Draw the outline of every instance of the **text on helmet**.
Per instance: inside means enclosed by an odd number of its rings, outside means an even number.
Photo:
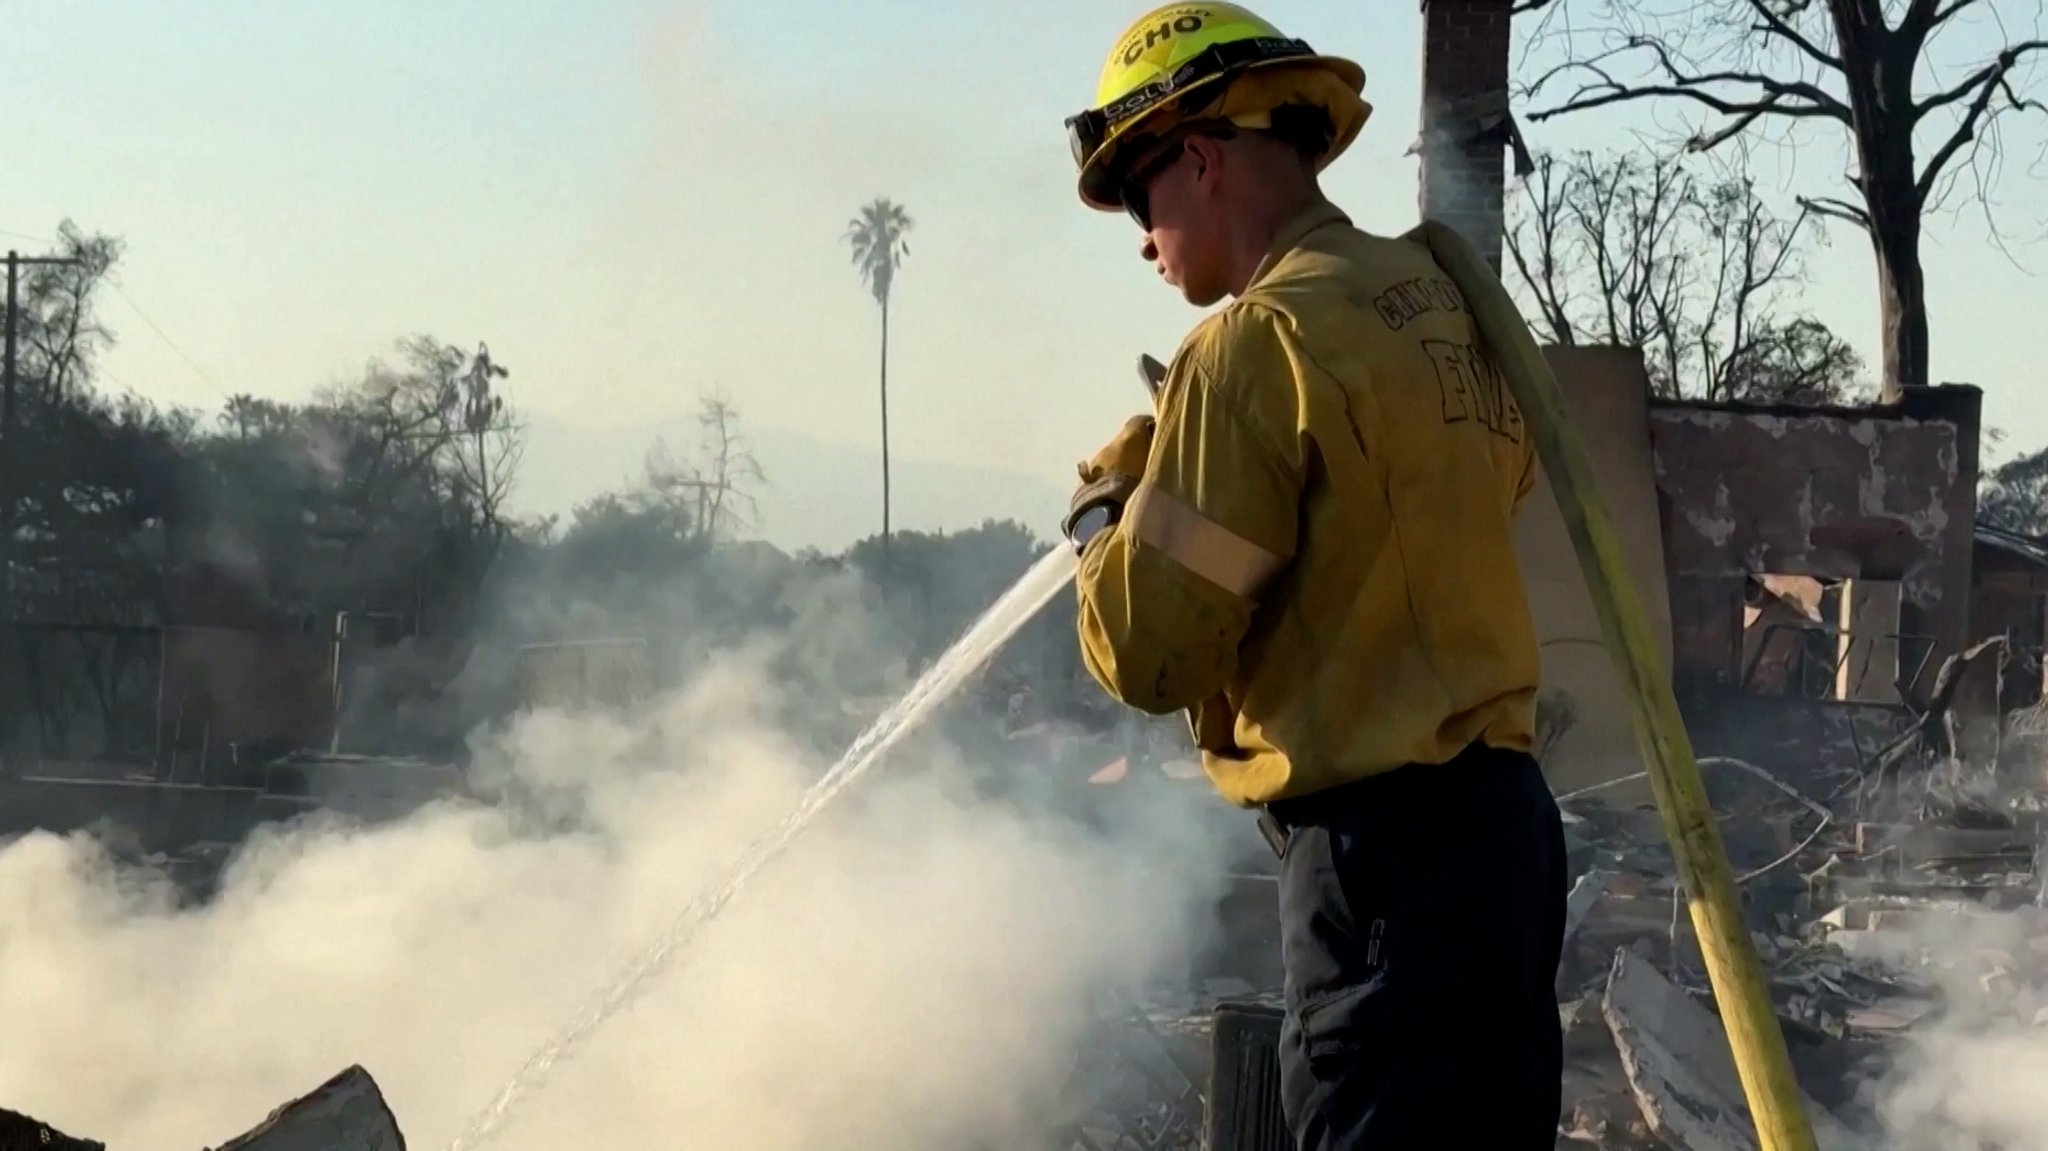
[[[1143,53],[1171,39],[1175,33],[1185,35],[1194,33],[1204,27],[1207,12],[1202,10],[1189,10],[1168,20],[1164,18],[1155,26],[1144,29],[1142,34],[1135,30],[1122,49],[1121,60],[1125,66],[1133,65]]]

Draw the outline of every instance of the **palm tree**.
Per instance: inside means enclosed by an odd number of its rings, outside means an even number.
[[[895,277],[909,251],[905,237],[914,224],[904,207],[883,196],[862,207],[851,221],[845,237],[852,247],[852,260],[881,309],[880,391],[883,477],[882,548],[886,560],[890,536],[890,479],[887,384],[889,303]]]

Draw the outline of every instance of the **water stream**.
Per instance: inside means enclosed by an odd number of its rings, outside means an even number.
[[[669,927],[609,980],[571,1020],[525,1062],[493,1100],[472,1118],[447,1151],[473,1151],[501,1131],[517,1107],[541,1085],[548,1072],[615,1014],[632,1002],[689,947],[702,929],[726,907],[750,879],[785,850],[819,812],[867,772],[892,748],[951,696],[1068,583],[1077,561],[1069,549],[1056,546],[990,607],[934,662],[903,696],[862,733],[835,764],[807,790],[793,811],[747,849],[720,881],[677,913]]]

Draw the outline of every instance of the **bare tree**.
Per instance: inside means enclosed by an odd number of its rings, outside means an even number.
[[[723,395],[711,395],[699,400],[700,457],[694,462],[677,461],[659,439],[646,458],[645,473],[650,494],[672,510],[689,535],[710,541],[724,538],[755,525],[758,508],[753,491],[766,477],[739,430],[739,412]]]
[[[96,352],[112,342],[112,335],[101,323],[95,301],[96,290],[122,256],[125,244],[111,236],[86,234],[69,219],[59,224],[58,253],[74,262],[33,267],[24,278],[21,302],[22,312],[17,328],[20,345],[19,373],[29,400],[46,404],[74,395],[89,382]]]
[[[398,488],[423,482],[452,502],[472,535],[489,543],[503,540],[503,506],[511,494],[523,449],[523,426],[495,385],[511,373],[481,343],[475,355],[420,335],[400,342],[401,362],[396,366],[380,361],[372,363],[360,383],[323,392],[311,410],[310,447],[315,457],[326,457],[332,471],[349,476],[351,497],[345,501],[360,526],[378,520]],[[231,402],[225,420],[260,428],[268,416],[257,404]]]
[[[705,501],[703,522],[714,537],[757,526],[758,509],[753,486],[765,482],[764,472],[739,431],[737,410],[725,396],[713,395],[701,400],[699,418],[702,446],[714,483],[709,487],[709,499]]]
[[[890,473],[888,420],[888,334],[889,308],[895,277],[908,253],[907,234],[914,224],[904,207],[883,196],[860,208],[859,214],[849,223],[846,238],[852,249],[853,261],[881,309],[880,397],[883,476],[883,549],[886,556],[890,534]]]
[[[1596,9],[1591,25],[1569,18],[1573,0],[1553,0],[1531,45],[1539,50],[1562,44],[1566,59],[1528,85],[1532,99],[1576,83],[1559,101],[1531,116],[1536,121],[1571,112],[1648,100],[1675,102],[1705,117],[1690,127],[1688,149],[1703,153],[1770,125],[1838,124],[1852,146],[1854,200],[1814,196],[1801,201],[1808,210],[1852,223],[1869,235],[1877,263],[1882,329],[1882,398],[1888,402],[1929,379],[1929,331],[1920,246],[1924,215],[1948,205],[1965,170],[1973,176],[1975,199],[1988,210],[1986,191],[1999,165],[1998,123],[2007,112],[2045,106],[2024,96],[2023,63],[2048,46],[2038,27],[2026,39],[2010,34],[1993,0],[1581,0]],[[1940,34],[1974,21],[1995,32],[2004,47],[1946,78],[1928,51]],[[1923,141],[1932,148],[1923,163],[1917,155]]]
[[[1716,400],[1839,402],[1855,389],[1860,360],[1849,346],[1816,320],[1783,312],[1804,277],[1803,248],[1819,236],[1809,211],[1787,220],[1770,213],[1744,176],[1724,173],[1702,179],[1685,158],[1645,159],[1635,151],[1600,157],[1582,151],[1563,158],[1542,156],[1521,191],[1506,239],[1509,266],[1537,331],[1560,344],[1605,343],[1642,348],[1654,395]]]
[[[524,449],[524,428],[494,385],[496,380],[509,378],[509,370],[493,360],[486,344],[482,344],[459,375],[459,434],[449,439],[458,503],[470,506],[478,533],[493,553],[508,533],[503,508],[511,493]]]

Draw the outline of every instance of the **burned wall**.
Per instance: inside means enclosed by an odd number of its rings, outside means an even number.
[[[2004,673],[2001,703],[2007,711],[2040,703],[2048,682],[2044,677],[2044,648],[2048,648],[2048,549],[2038,541],[1984,525],[1978,525],[1974,564],[1975,578],[1970,616],[1970,642],[2003,636],[2009,647],[2009,661]]]
[[[231,745],[273,743],[291,747],[324,747],[332,735],[334,715],[332,638],[291,632],[264,632],[219,628],[166,628],[163,641],[159,723],[164,755],[176,750],[212,761],[228,756]]]
[[[1547,479],[1539,465],[1537,482],[1515,523],[1517,556],[1541,645],[1542,687],[1538,705],[1540,757],[1551,785],[1560,792],[1612,781],[1642,770],[1627,687],[1618,676],[1573,543]],[[1650,387],[1639,352],[1617,347],[1545,347],[1544,353],[1561,389],[1570,422],[1579,433],[1602,498],[1622,546],[1624,563],[1664,655],[1669,658],[1670,619],[1664,595],[1667,565],[1660,543],[1660,508],[1653,477],[1647,397]]]
[[[1913,388],[1902,404],[1870,409],[1816,409],[1663,403],[1652,408],[1650,425],[1673,613],[1674,670],[1685,687],[1733,687],[1740,677],[1744,589],[1750,576],[1763,573],[1896,581],[1901,587],[1901,659],[1929,669],[1915,684],[1916,694],[1932,683],[1932,670],[1967,642],[1981,391],[1972,386]]]

